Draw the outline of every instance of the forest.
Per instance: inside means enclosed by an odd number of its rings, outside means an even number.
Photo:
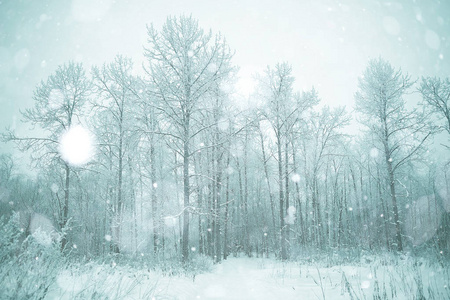
[[[203,28],[193,16],[167,17],[163,27],[147,26],[147,41],[143,46],[144,64],[138,65],[125,55],[118,54],[112,61],[87,69],[81,62],[67,61],[34,88],[33,106],[21,112],[21,119],[30,129],[25,136],[11,128],[1,129],[1,140],[30,157],[30,173],[24,174],[17,165],[15,154],[0,155],[0,205],[2,236],[0,242],[1,283],[11,286],[8,297],[27,290],[19,279],[41,257],[47,260],[36,276],[43,284],[26,292],[33,300],[45,298],[62,265],[100,261],[107,264],[147,265],[162,269],[164,275],[197,268],[193,278],[202,273],[202,265],[218,265],[232,257],[270,258],[281,264],[322,262],[328,266],[364,261],[368,264],[376,258],[428,260],[439,265],[447,277],[450,248],[450,158],[448,146],[450,136],[450,78],[428,77],[414,78],[381,56],[369,59],[354,91],[355,107],[330,106],[322,102],[320,88],[295,90],[294,66],[284,60],[255,75],[255,91],[244,100],[236,98],[236,84],[239,67],[233,63],[234,50],[228,45],[225,37]],[[412,275],[417,285],[417,299],[443,299],[449,295],[449,288],[422,288],[416,275]],[[344,292],[353,299],[366,299],[350,288],[344,281]],[[390,299],[377,284],[372,299]],[[15,273],[5,266],[14,264]],[[327,298],[323,289],[320,299]]]

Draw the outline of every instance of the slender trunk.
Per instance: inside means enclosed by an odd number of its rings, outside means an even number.
[[[190,138],[189,123],[190,119],[188,114],[185,119],[184,130],[184,136],[183,159],[183,190],[184,196],[183,219],[183,227],[182,250],[182,260],[185,264],[187,262],[189,254],[189,208],[190,202],[189,198],[190,190],[189,164],[190,154],[189,140]]]
[[[153,251],[155,255],[158,253],[160,241],[159,240],[159,223],[157,211],[158,211],[158,204],[156,192],[157,185],[156,178],[156,160],[155,149],[153,139],[151,139],[150,151],[151,171],[150,169],[151,175],[151,182],[152,186],[151,187],[152,193],[151,197],[152,209],[152,213],[153,235]]]
[[[287,257],[286,247],[285,226],[285,215],[284,210],[285,212],[283,189],[283,181],[282,158],[282,146],[280,132],[278,129],[277,134],[277,141],[278,163],[278,173],[279,195],[279,202],[280,206],[279,210],[280,216],[280,233],[281,259],[286,261]]]
[[[244,207],[244,211],[245,233],[245,251],[248,256],[250,256],[252,251],[251,252],[250,239],[249,219],[248,204],[248,160],[248,151],[247,147],[248,141],[248,130],[246,130],[244,150],[244,204],[243,202]]]
[[[65,162],[65,178],[64,197],[63,218],[61,224],[61,229],[65,229],[66,224],[67,226],[68,219],[68,215],[69,197],[70,177],[70,169],[69,165]],[[67,243],[67,239],[66,234],[64,234],[61,243],[61,250],[65,249]]]
[[[120,250],[119,246],[121,241],[121,233],[122,211],[122,192],[123,170],[123,134],[122,125],[120,122],[119,130],[120,134],[119,135],[119,147],[118,160],[119,158],[118,167],[118,184],[117,205],[116,226],[115,228],[116,244],[113,251],[119,254]]]
[[[388,221],[388,216],[384,198],[382,194],[381,181],[380,183],[381,180],[379,172],[379,168],[377,168],[377,172],[378,184],[377,183],[378,196],[381,204],[382,218],[384,232],[387,250],[390,250],[390,245]]]
[[[203,219],[202,215],[199,215],[198,220],[198,235],[199,233],[198,250],[199,254],[203,254],[204,252],[204,235],[202,223],[202,219]],[[197,178],[197,192],[198,196],[197,201],[197,208],[199,211],[203,211],[203,195],[202,182],[199,176]],[[197,175],[202,173],[201,168],[201,161],[202,159],[201,152],[198,153],[199,158],[197,160],[195,155],[193,158],[195,163]]]
[[[224,227],[224,236],[223,240],[224,244],[223,249],[223,260],[227,259],[228,255],[228,228],[229,208],[229,175],[227,172],[226,181],[226,187],[225,202],[225,206]],[[227,168],[229,167],[230,161],[230,156],[228,153],[227,160]]]
[[[135,188],[135,184],[133,178],[132,160],[130,156],[128,156],[128,163],[130,178],[131,199],[132,211],[133,216],[131,232],[133,242],[134,246],[134,252],[136,255],[138,246],[137,238],[138,240],[137,219],[136,199]]]
[[[391,197],[393,209],[395,226],[396,230],[396,234],[397,250],[401,252],[403,249],[401,233],[401,227],[399,217],[398,207],[397,203],[395,187],[395,182],[394,175],[392,167],[392,160],[391,162],[389,158],[386,159],[387,163],[387,167],[389,176],[389,182]]]
[[[217,196],[216,183],[214,182],[217,170],[217,167],[215,159],[216,153],[216,147],[214,146],[212,147],[211,164],[209,177],[213,179],[210,183],[211,188],[210,191],[210,206],[211,204],[210,213],[210,217],[209,217],[211,224],[208,230],[209,250],[208,252],[211,257],[214,257],[216,244],[215,235],[216,226],[217,200],[216,202]]]
[[[286,137],[285,144],[285,196],[285,205],[286,209],[284,213],[286,214],[289,212],[289,219],[290,217],[293,225],[295,214],[291,216],[292,212],[293,211],[289,211],[290,208],[289,197],[289,170],[288,166],[289,162],[288,155],[288,147],[289,143],[287,138]],[[286,226],[286,234],[285,232],[286,238],[286,258],[290,258],[290,224],[292,223],[287,222],[285,226]],[[287,133],[286,136],[287,137]]]
[[[325,193],[324,216],[324,228],[325,226],[324,233],[324,241],[325,247],[329,247],[330,245],[330,226],[331,222],[330,215],[330,208],[329,199],[328,194],[329,196],[328,189],[328,182],[329,164],[330,164],[329,160],[328,160],[325,172],[325,178],[324,182],[325,186],[324,193]]]
[[[221,260],[221,241],[220,237],[221,233],[220,222],[220,209],[221,201],[220,202],[221,195],[221,173],[219,163],[220,165],[220,161],[219,159],[218,164],[216,182],[217,187],[216,189],[217,193],[216,198],[215,225],[215,247],[216,245],[215,261],[218,262]]]
[[[403,249],[401,233],[401,227],[400,223],[397,203],[395,187],[395,182],[393,166],[391,155],[391,149],[389,145],[389,134],[386,116],[386,113],[384,113],[383,123],[384,129],[384,133],[383,131],[384,136],[383,143],[387,168],[391,197],[394,216],[395,227],[396,229],[396,234],[397,250],[402,251]]]
[[[296,181],[295,184],[296,195],[297,205],[297,214],[299,218],[300,228],[300,241],[303,246],[305,242],[305,234],[303,218],[301,201],[300,200],[300,189],[298,181]],[[296,158],[295,150],[293,146],[292,148],[293,167],[293,171],[296,175],[297,173]]]
[[[245,231],[245,225],[241,224],[241,218],[243,198],[243,188],[242,173],[241,168],[239,162],[239,158],[236,159],[238,170],[238,174],[239,194],[239,202],[237,205],[236,217],[236,221],[237,225],[244,228]],[[241,243],[244,243],[245,246],[244,236],[246,235],[244,235],[240,237],[239,242],[239,248],[243,248]]]

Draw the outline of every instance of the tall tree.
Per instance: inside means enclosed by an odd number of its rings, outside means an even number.
[[[280,249],[281,259],[284,260],[289,257],[286,238],[288,229],[285,221],[287,210],[289,203],[286,203],[288,190],[283,189],[288,186],[284,180],[286,173],[282,170],[284,165],[287,159],[287,154],[283,158],[283,149],[287,144],[287,133],[291,124],[290,120],[294,115],[296,110],[293,99],[293,88],[294,78],[292,75],[292,67],[286,63],[279,63],[273,69],[268,67],[264,75],[260,80],[260,85],[263,90],[263,96],[266,100],[266,110],[264,113],[265,117],[270,123],[275,136],[275,140],[278,166],[278,189],[280,232]]]
[[[404,75],[400,69],[396,70],[386,61],[380,58],[371,60],[359,81],[359,89],[355,96],[357,110],[362,116],[361,121],[376,138],[376,147],[383,155],[385,163],[395,225],[396,246],[398,251],[403,251],[401,223],[396,191],[396,175],[404,164],[410,161],[413,157],[420,150],[431,133],[426,133],[427,126],[415,111],[408,111],[405,107],[405,102],[403,97],[413,83],[408,75]]]
[[[101,69],[94,67],[92,72],[96,91],[102,101],[96,101],[93,106],[97,108],[98,113],[103,115],[103,121],[108,120],[107,126],[101,128],[102,131],[101,136],[106,138],[102,148],[112,155],[115,162],[112,166],[117,175],[114,186],[116,187],[116,199],[114,209],[114,235],[116,244],[114,248],[114,252],[119,252],[120,238],[121,234],[122,212],[124,208],[124,178],[126,158],[131,155],[130,151],[131,138],[133,135],[132,125],[135,121],[133,109],[136,105],[137,101],[137,79],[131,74],[132,66],[132,60],[119,55],[112,62],[104,65]]]
[[[155,87],[155,95],[161,103],[157,106],[171,124],[172,131],[164,133],[174,138],[174,150],[183,158],[183,221],[182,260],[187,262],[189,251],[189,230],[190,196],[191,190],[189,173],[192,154],[197,150],[192,148],[194,138],[209,126],[202,123],[198,111],[203,106],[201,102],[214,85],[227,76],[231,69],[230,61],[232,54],[223,37],[219,35],[213,36],[211,32],[205,33],[199,26],[197,21],[191,17],[182,16],[178,18],[169,16],[159,33],[152,25],[148,29],[148,39],[149,47],[145,49],[145,56],[148,61],[146,68],[150,80]]]
[[[91,81],[86,77],[84,67],[79,63],[70,62],[58,67],[54,74],[50,75],[47,80],[40,83],[35,90],[33,95],[34,103],[34,107],[26,110],[22,113],[23,121],[29,123],[34,127],[37,126],[42,130],[43,136],[27,137],[23,137],[17,136],[13,130],[8,130],[3,136],[4,140],[9,141],[14,141],[21,151],[32,150],[31,156],[34,163],[39,167],[44,167],[53,161],[57,160],[64,170],[64,200],[60,207],[59,218],[58,222],[61,229],[65,227],[69,218],[69,205],[70,175],[72,167],[69,162],[64,160],[58,150],[62,134],[70,129],[71,127],[80,123],[83,112],[83,107],[91,91]],[[67,241],[64,235],[62,242],[62,248],[65,247]]]
[[[432,113],[445,120],[443,127],[450,135],[450,82],[448,78],[441,80],[440,78],[432,77],[428,77],[426,78],[422,78],[422,81],[419,90],[421,92],[426,108]]]

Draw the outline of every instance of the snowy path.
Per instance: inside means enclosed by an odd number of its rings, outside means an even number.
[[[230,258],[214,266],[211,272],[198,275],[194,278],[186,276],[163,276],[160,271],[139,270],[128,267],[114,267],[93,264],[83,267],[85,271],[75,268],[62,271],[58,276],[57,281],[49,290],[46,300],[55,299],[63,300],[82,299],[158,300],[169,299],[189,300],[194,299],[260,300],[319,299],[372,299],[376,290],[377,296],[393,295],[393,299],[408,299],[414,294],[413,286],[416,276],[411,264],[404,260],[399,260],[393,265],[385,265],[375,262],[370,265],[345,265],[330,267],[316,267],[313,263],[303,264],[292,262],[283,263],[273,259],[243,258]],[[424,289],[431,285],[439,299],[448,298],[446,275],[445,269],[423,265],[420,271]]]
[[[311,277],[306,277],[306,272],[300,276],[300,267],[293,265],[286,265],[284,269],[280,263],[275,263],[271,260],[267,260],[246,258],[230,258],[216,266],[212,273],[203,274],[196,276],[195,281],[178,278],[173,278],[164,282],[160,282],[159,287],[166,286],[165,290],[160,290],[161,294],[170,299],[281,299],[322,299],[320,286],[316,284]],[[340,295],[340,286],[335,285],[334,291],[328,290],[334,295],[333,299],[345,299],[345,297]],[[340,279],[340,274],[336,269],[335,279]]]

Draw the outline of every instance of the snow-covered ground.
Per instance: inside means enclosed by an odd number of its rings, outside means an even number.
[[[367,261],[359,265],[324,267],[323,264],[292,262],[283,263],[272,259],[252,258],[230,258],[214,266],[211,272],[195,275],[162,276],[161,271],[137,270],[132,268],[106,265],[95,265],[83,266],[83,272],[76,268],[60,273],[55,284],[49,290],[46,299],[416,299],[421,292],[428,299],[450,299],[448,284],[449,275],[447,270],[436,265],[432,266],[425,262],[410,261],[408,258],[400,259],[390,266],[386,260]]]

